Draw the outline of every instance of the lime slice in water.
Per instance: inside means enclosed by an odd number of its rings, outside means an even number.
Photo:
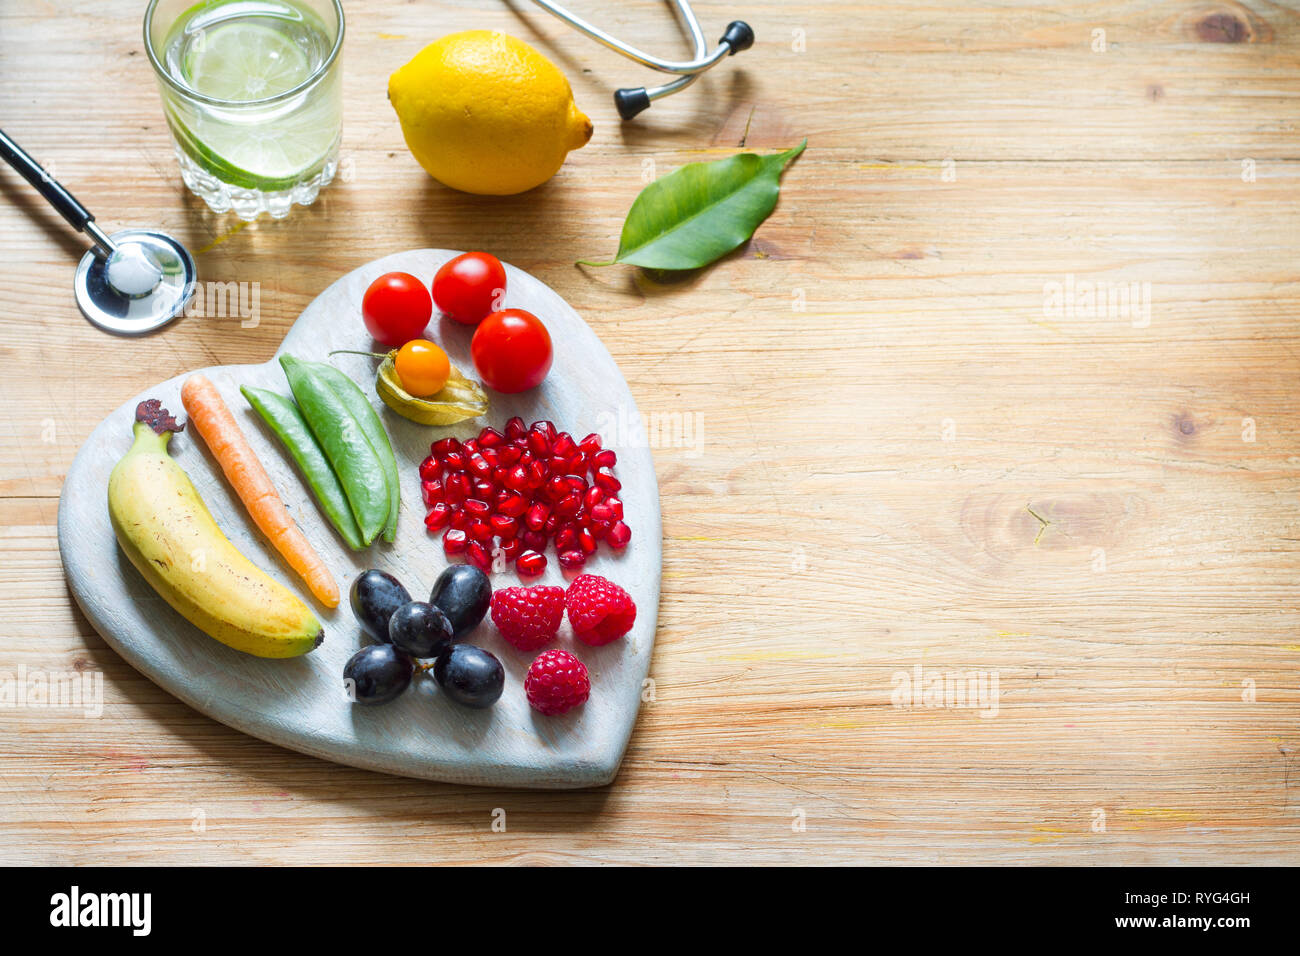
[[[335,147],[339,134],[339,111],[331,79],[325,79],[325,87],[312,90],[295,110],[279,104],[259,113],[259,108],[199,108],[184,119],[174,115],[172,126],[179,144],[199,165],[226,184],[269,192],[286,189],[315,174]],[[183,62],[188,86],[205,95],[230,101],[248,101],[274,96],[292,89],[311,77],[314,68],[304,51],[287,36],[272,27],[246,20],[229,22],[208,30],[203,42],[188,51]]]
[[[208,29],[190,47],[185,57],[183,68],[189,85],[198,92],[214,98],[237,101],[248,101],[274,96],[287,91],[305,81],[311,74],[311,65],[305,52],[290,38],[273,27],[246,20],[235,20]]]

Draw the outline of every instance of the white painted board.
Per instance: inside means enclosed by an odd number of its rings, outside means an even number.
[[[96,630],[131,665],[188,705],[236,729],[282,746],[341,763],[406,776],[472,784],[537,788],[598,786],[613,780],[633,727],[653,649],[661,575],[661,527],[656,477],[635,402],[612,357],[574,310],[547,285],[508,264],[505,306],[527,309],[543,319],[555,344],[555,363],[545,383],[531,392],[510,397],[492,392],[488,416],[445,429],[416,425],[386,408],[370,386],[377,361],[361,356],[327,354],[335,349],[376,350],[360,320],[361,297],[373,278],[398,269],[429,281],[454,250],[417,250],[387,256],[348,273],[320,294],[296,321],[279,350],[304,359],[331,361],[360,383],[380,413],[398,458],[403,501],[395,542],[352,553],[334,533],[286,453],[237,391],[242,383],[290,394],[279,362],[189,370],[127,401],[103,421],[86,440],[66,477],[60,501],[58,536],[64,566],[74,597]],[[592,697],[583,707],[557,718],[532,712],[523,693],[523,677],[534,654],[514,651],[486,620],[466,640],[489,649],[503,661],[507,675],[504,696],[486,712],[463,708],[442,695],[431,678],[417,678],[407,692],[391,704],[367,707],[349,703],[342,682],[343,665],[365,640],[348,606],[347,589],[357,573],[372,566],[393,574],[421,601],[446,563],[439,535],[426,532],[417,469],[433,441],[444,436],[473,437],[486,423],[501,428],[512,415],[550,420],[579,439],[596,430],[619,455],[616,469],[633,540],[622,555],[603,545],[584,570],[608,577],[631,592],[639,611],[629,636],[599,649],[575,641],[566,620],[557,644],[581,657],[591,671]],[[171,450],[234,545],[310,604],[326,626],[324,645],[302,658],[266,661],[231,650],[193,627],[156,595],[118,548],[109,520],[106,489],[110,470],[130,446],[134,408],[144,398],[156,398],[181,419],[180,384],[200,370],[218,387],[300,527],[336,576],[344,599],[334,612],[321,607],[255,527],[200,438],[187,430],[171,439]],[[475,378],[469,352],[472,329],[436,317],[425,335],[441,343],[457,366]],[[533,583],[566,584],[551,548],[546,573]],[[493,577],[494,588],[522,584],[512,568]]]

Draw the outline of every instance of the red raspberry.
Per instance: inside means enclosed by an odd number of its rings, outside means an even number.
[[[550,716],[562,714],[584,703],[590,695],[590,683],[586,667],[581,661],[567,651],[557,649],[543,652],[532,662],[524,681],[525,692],[531,706],[542,714]]]
[[[582,574],[575,578],[569,586],[566,597],[569,620],[578,639],[590,645],[604,645],[622,637],[631,629],[636,617],[636,607],[629,594],[619,586],[598,575]]]
[[[494,591],[491,598],[491,617],[504,639],[517,649],[527,651],[536,650],[552,642],[560,626],[565,606],[565,593],[562,587],[541,585],[530,587],[510,587]]]

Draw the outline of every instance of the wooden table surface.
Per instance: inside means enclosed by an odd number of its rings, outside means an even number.
[[[0,670],[103,673],[103,714],[0,706],[0,861],[77,863],[1231,863],[1300,863],[1300,570],[1298,349],[1300,11],[1283,3],[1143,0],[876,3],[696,2],[710,39],[738,15],[755,26],[757,46],[625,126],[612,110],[611,89],[651,77],[524,2],[346,2],[344,175],[312,208],[250,226],[213,214],[182,189],[141,38],[142,2],[0,1],[0,124],[110,226],[158,224],[190,244],[205,280],[260,283],[260,323],[190,318],[142,341],[108,337],[79,317],[69,285],[83,245],[17,177],[1,169],[0,430]],[[183,706],[123,663],[76,611],[63,580],[55,532],[60,483],[81,441],[104,414],[153,382],[201,365],[265,361],[302,308],[339,274],[390,251],[423,246],[488,249],[550,283],[581,312],[620,363],[644,414],[695,424],[694,440],[654,448],[664,515],[664,581],[653,680],[618,780],[597,792],[527,793],[431,784],[342,768],[243,736]],[[433,183],[408,155],[385,95],[387,74],[443,32],[500,27],[545,49],[568,75],[596,133],[549,184],[521,198],[470,198]],[[625,211],[644,182],[685,162],[790,147],[806,135],[809,149],[787,172],[779,206],[751,243],[712,268],[667,284],[628,268],[574,267],[613,251]],[[665,3],[578,4],[618,35],[671,54],[685,49]],[[998,690],[981,711],[941,689],[973,673]]]

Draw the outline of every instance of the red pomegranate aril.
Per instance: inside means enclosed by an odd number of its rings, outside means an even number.
[[[606,492],[598,486],[590,486],[584,495],[583,505],[586,510],[590,511],[605,500]]]
[[[494,484],[500,485],[504,485],[504,480],[509,473],[510,469],[502,465],[498,465],[494,467],[491,478]]]
[[[441,530],[448,524],[452,516],[451,507],[444,502],[437,502],[430,509],[425,519],[426,526],[430,532]]]
[[[525,547],[529,549],[541,552],[545,550],[548,540],[546,536],[542,531],[529,529],[522,532],[519,536]]]
[[[504,444],[506,440],[506,436],[492,427],[485,427],[480,433],[478,437],[478,442],[481,449],[486,448],[496,448]]]
[[[528,528],[535,531],[542,529],[546,522],[550,514],[550,509],[543,503],[537,502],[528,508],[525,519]]]
[[[516,465],[506,471],[506,475],[501,479],[501,483],[507,487],[516,491],[520,491],[527,487],[529,476],[529,471],[524,465]]]
[[[623,505],[620,499],[612,495],[607,498],[605,503],[609,505],[612,510],[615,519],[620,520],[624,518]]]
[[[512,466],[520,462],[524,450],[512,445],[502,447],[498,451],[498,456],[500,464],[507,467]]]
[[[440,480],[427,480],[421,482],[421,490],[422,498],[427,508],[436,503],[443,501],[443,482]]]
[[[587,436],[578,444],[578,448],[581,453],[587,456],[593,455],[600,451],[602,447],[602,440],[599,434],[592,433]]]
[[[495,514],[490,517],[489,522],[494,532],[502,538],[507,539],[514,538],[518,532],[520,524],[517,518],[512,517],[500,514]]]
[[[462,452],[456,451],[451,451],[441,458],[446,471],[459,472],[464,470],[465,464],[465,458]]]
[[[594,474],[594,482],[600,487],[608,492],[616,492],[620,490],[622,486],[620,481],[613,475],[605,471],[601,470]]]
[[[515,491],[510,491],[503,494],[502,498],[498,500],[496,511],[499,514],[515,518],[521,517],[529,507],[527,498]]]
[[[490,573],[492,568],[492,561],[491,556],[487,548],[482,544],[478,542],[473,542],[468,545],[467,555],[470,562],[486,573]]]
[[[594,535],[589,528],[580,528],[577,534],[577,541],[579,546],[584,553],[588,555],[594,553],[597,549],[597,541]]]
[[[489,541],[493,536],[493,532],[491,526],[488,522],[481,520],[472,520],[467,529],[468,536],[472,541],[483,542]]]
[[[546,438],[549,444],[553,443],[559,433],[556,427],[550,420],[540,420],[533,423],[531,430],[541,432]]]
[[[591,521],[589,525],[590,530],[594,538],[598,541],[605,540],[612,525],[608,522],[601,522]]]
[[[612,450],[607,449],[600,452],[593,456],[592,461],[593,465],[597,468],[613,468],[617,462],[617,454]]]
[[[569,493],[569,488],[567,483],[563,477],[559,475],[555,475],[547,481],[544,492],[546,497],[553,502],[557,501]]]
[[[560,433],[556,438],[552,444],[552,450],[553,454],[566,458],[572,457],[577,452],[577,444],[568,433]]]
[[[469,439],[462,443],[461,448],[462,454],[467,458],[477,453],[479,449],[477,441],[473,439]]]
[[[449,524],[452,529],[463,530],[467,528],[472,520],[472,515],[460,508],[453,506]]]
[[[470,498],[465,500],[464,505],[464,509],[470,514],[475,517],[482,518],[486,517],[491,513],[491,509],[487,502],[476,498]]]
[[[515,416],[508,420],[505,427],[505,437],[512,441],[524,437],[527,431],[527,427],[522,418]]]
[[[442,477],[443,469],[441,463],[431,455],[422,461],[419,467],[419,475],[422,480],[434,480]]]
[[[495,448],[480,448],[479,455],[493,467],[494,469],[500,465],[500,460],[499,451]]]
[[[552,513],[547,519],[541,531],[549,538],[554,537],[559,527],[561,520],[561,516]]]
[[[555,538],[555,545],[557,552],[568,550],[572,548],[577,541],[578,535],[577,529],[571,525],[566,525],[558,529]]]
[[[449,556],[464,553],[467,547],[468,541],[468,536],[464,530],[452,528],[447,531],[443,537],[443,544],[444,552]]]
[[[570,473],[565,476],[565,480],[570,490],[584,496],[588,490],[588,484],[585,478],[575,473]]]
[[[590,470],[589,464],[586,458],[580,454],[576,454],[567,460],[567,472],[571,474],[584,475]]]
[[[580,494],[570,491],[555,504],[554,511],[556,514],[567,517],[575,515],[581,507],[582,503],[582,498]]]
[[[492,499],[498,489],[496,487],[493,482],[488,479],[477,479],[472,484],[472,488],[474,492],[474,496],[482,500],[487,501]]]
[[[558,553],[558,561],[563,568],[573,570],[582,568],[586,564],[587,556],[580,550],[569,550]]]
[[[534,460],[529,465],[529,476],[528,487],[534,489],[540,488],[547,479],[549,474],[546,464],[539,460]]]
[[[549,474],[553,476],[561,476],[565,474],[569,471],[569,460],[561,456],[552,456],[546,460]]]
[[[513,561],[522,553],[524,549],[522,541],[517,538],[510,538],[503,541],[500,547],[503,555],[507,561]]]
[[[543,457],[548,455],[550,450],[549,443],[545,435],[535,430],[531,430],[527,436],[527,446],[534,456],[539,457]]]
[[[454,473],[447,476],[443,483],[445,500],[454,503],[459,503],[469,496],[471,488],[469,479],[464,473]]]
[[[524,550],[518,557],[516,561],[516,569],[519,574],[529,576],[536,576],[543,572],[547,563],[547,557],[535,550]]]
[[[446,455],[460,451],[461,447],[460,443],[455,437],[441,439],[431,445],[431,453],[440,459],[444,459]]]
[[[590,507],[588,510],[589,517],[595,522],[599,522],[608,524],[616,520],[612,507],[606,502],[602,502]]]
[[[489,477],[492,472],[492,465],[480,454],[474,454],[467,459],[466,466],[468,472],[481,479]]]
[[[616,549],[620,549],[626,546],[630,540],[631,536],[631,530],[629,526],[622,521],[617,521],[610,529],[606,539],[609,544]]]

